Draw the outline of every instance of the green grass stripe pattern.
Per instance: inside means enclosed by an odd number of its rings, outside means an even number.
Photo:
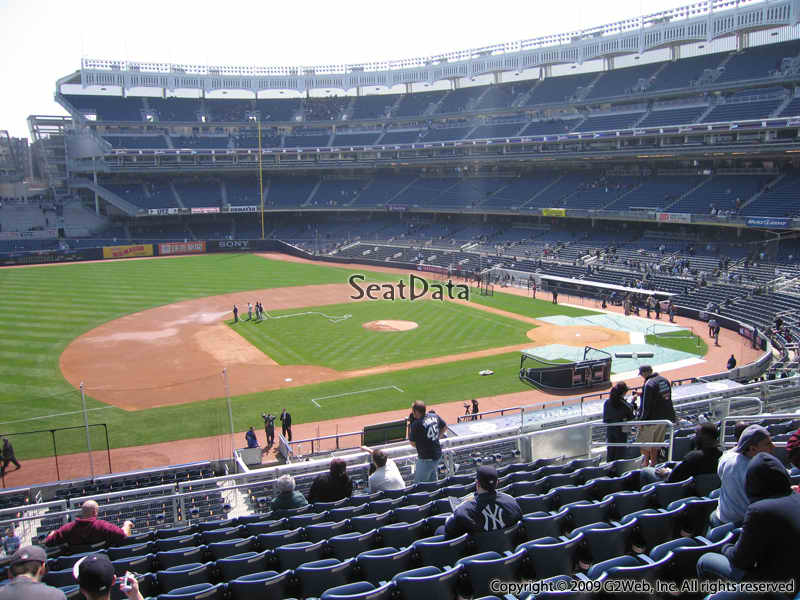
[[[644,338],[647,344],[651,344],[700,356],[704,356],[708,351],[708,347],[705,341],[700,337],[691,333],[689,330],[680,330],[682,331],[666,332],[648,335]]]

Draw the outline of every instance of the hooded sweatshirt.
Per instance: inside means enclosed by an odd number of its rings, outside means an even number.
[[[775,456],[762,452],[755,456],[748,465],[746,476],[746,491],[751,502],[747,510],[738,543],[725,545],[722,550],[733,566],[746,571],[745,580],[785,581],[794,577],[796,584],[800,584],[800,570],[798,566],[798,557],[794,549],[800,536],[800,494],[791,493],[791,482],[787,471]]]

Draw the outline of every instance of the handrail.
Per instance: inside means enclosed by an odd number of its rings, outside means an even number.
[[[756,415],[746,415],[728,416],[722,419],[719,435],[720,444],[724,447],[733,447],[738,444],[735,442],[726,442],[725,437],[726,427],[729,422],[748,421],[760,421],[768,419],[782,419],[795,421],[800,419],[800,414],[796,413],[767,413]],[[787,442],[773,442],[776,447],[786,447]]]
[[[675,423],[667,419],[658,419],[660,420],[638,421],[633,421],[609,423],[599,422],[593,421],[586,424],[589,428],[590,432],[596,427],[602,427],[606,428],[614,426],[636,426],[663,425],[667,426],[669,434],[669,441],[661,442],[647,442],[605,443],[607,447],[667,447],[667,460],[671,462],[673,448]]]

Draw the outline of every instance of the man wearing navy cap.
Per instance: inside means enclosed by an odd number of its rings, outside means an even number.
[[[473,534],[505,529],[516,524],[522,517],[522,512],[515,498],[504,493],[496,491],[498,478],[495,468],[490,466],[480,466],[476,474],[476,491],[472,499],[468,500],[457,506],[452,517],[448,518],[445,524],[444,533],[447,539],[458,537],[464,533]]]
[[[761,452],[772,453],[774,449],[770,434],[766,428],[754,423],[743,430],[736,447],[726,452],[720,457],[717,471],[721,484],[718,508],[712,513],[710,521],[712,527],[731,522],[740,527],[750,502],[745,487],[747,468],[752,458]]]
[[[9,564],[9,572],[10,582],[0,587],[0,600],[65,600],[65,595],[60,589],[41,583],[41,579],[47,569],[45,565],[47,558],[45,550],[38,546],[25,546],[18,549],[11,558]]]
[[[106,554],[99,553],[90,555],[82,559],[75,564],[73,570],[82,594],[88,600],[108,600],[113,586],[118,585],[130,600],[143,600],[137,580],[127,572],[122,579],[116,577],[114,566]],[[121,587],[128,583],[129,587]]]

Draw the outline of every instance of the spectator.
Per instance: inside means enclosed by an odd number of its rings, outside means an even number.
[[[792,466],[791,475],[800,475],[800,428],[790,436],[790,437],[786,445],[786,450],[788,454],[788,459]]]
[[[650,482],[665,480],[669,483],[683,481],[696,475],[717,473],[719,459],[722,453],[719,447],[719,431],[715,424],[708,422],[699,426],[696,431],[693,442],[694,449],[687,453],[681,462],[672,469],[665,467],[655,469],[651,467],[641,469],[640,480],[643,485]]]
[[[81,516],[50,533],[45,540],[45,544],[51,546],[66,543],[72,546],[86,546],[104,542],[111,546],[117,545],[130,535],[133,524],[130,520],[125,521],[121,528],[107,521],[98,518],[99,508],[97,502],[88,499],[81,507]]]
[[[415,469],[415,482],[438,481],[438,467],[442,454],[440,440],[444,435],[446,422],[433,411],[428,412],[423,401],[415,401],[412,407],[412,412],[414,416],[409,435],[409,442],[417,451],[418,456]]]
[[[641,396],[641,402],[638,419],[642,421],[663,420],[676,421],[675,413],[671,397],[671,385],[667,379],[654,372],[651,365],[641,365],[638,372],[644,379]],[[640,426],[637,443],[657,443],[664,442],[667,428],[665,424]],[[643,466],[656,466],[660,447],[640,447],[643,458]]]
[[[726,366],[728,370],[731,370],[735,368],[737,363],[734,354],[731,354],[730,358],[728,359],[727,364]]]
[[[246,433],[246,438],[247,448],[258,448],[259,446],[253,425],[252,427],[251,425]]]
[[[318,475],[313,482],[309,494],[308,502],[334,502],[352,496],[353,488],[353,483],[346,471],[346,464],[344,459],[336,458],[331,461],[330,465],[329,472]]]
[[[287,474],[278,478],[275,485],[277,493],[271,502],[271,506],[272,510],[282,510],[298,508],[305,506],[309,503],[301,493],[295,489],[296,483],[292,476]]]
[[[0,587],[0,600],[66,600],[64,592],[57,588],[41,583],[41,579],[45,572],[47,556],[45,550],[38,546],[25,546],[17,550],[11,558],[8,567],[9,582]]]
[[[6,534],[3,538],[2,543],[4,551],[6,556],[11,556],[20,548],[21,542],[20,538],[16,536],[13,527],[8,527]]]
[[[633,420],[634,415],[632,407],[626,402],[625,398],[628,388],[625,382],[619,382],[610,389],[609,397],[605,402],[603,408],[603,423],[613,423]],[[628,443],[628,435],[625,431],[622,426],[606,427],[606,437],[607,443]],[[623,447],[607,447],[607,462],[623,458],[625,458],[627,448]]]
[[[498,479],[496,468],[489,466],[480,466],[476,474],[476,491],[473,497],[457,506],[454,511],[452,516],[447,519],[444,526],[445,537],[449,539],[457,537],[465,533],[473,534],[498,530],[507,528],[519,522],[522,517],[522,511],[515,498],[504,493],[496,491]]]
[[[106,554],[99,553],[90,555],[80,560],[73,568],[76,575],[81,593],[86,600],[109,600],[113,586],[118,583],[120,588],[129,600],[143,600],[139,590],[138,581],[129,573],[125,573],[124,578],[117,578],[115,574],[115,568]],[[127,584],[131,586],[125,591],[121,585]]]
[[[387,457],[384,451],[379,449],[374,451],[366,446],[362,446],[363,450],[371,454],[372,458],[372,466],[374,468],[369,477],[369,493],[373,493],[384,490],[398,490],[406,488],[405,483],[395,462]]]
[[[775,449],[769,433],[765,427],[754,423],[743,430],[736,447],[724,453],[720,458],[717,473],[721,481],[720,493],[718,507],[711,515],[711,527],[731,522],[738,526],[742,524],[749,502],[745,487],[747,468],[752,458],[762,452],[770,453]]]
[[[764,451],[751,459],[746,470],[746,493],[750,503],[746,511],[742,530],[736,543],[723,545],[721,554],[708,552],[699,559],[697,566],[698,576],[703,579],[714,578],[732,581],[752,580],[761,581],[785,581],[794,580],[795,592],[800,584],[800,571],[797,564],[797,556],[791,549],[800,537],[800,495],[792,493],[789,475],[779,459]]]

